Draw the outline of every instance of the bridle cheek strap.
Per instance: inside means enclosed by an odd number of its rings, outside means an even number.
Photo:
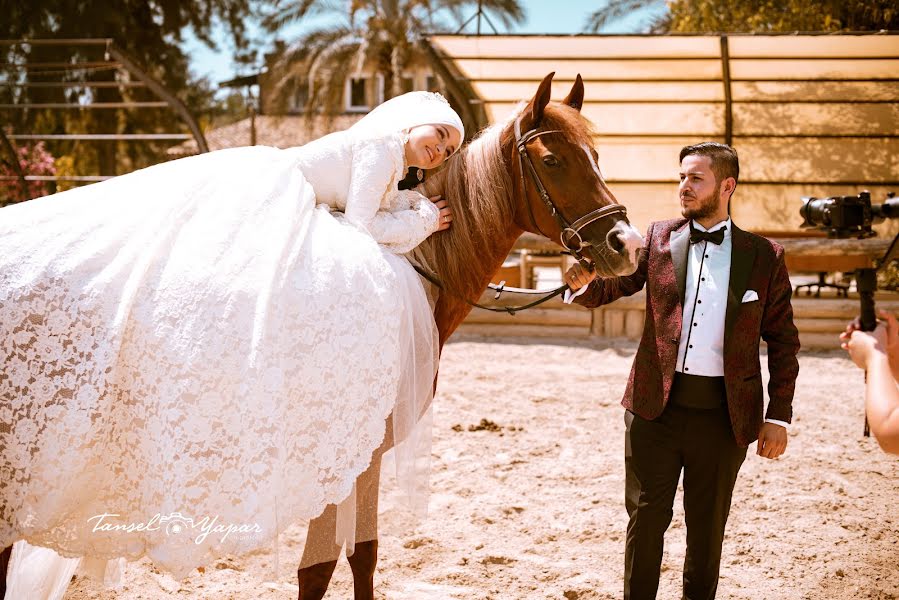
[[[526,146],[532,140],[542,135],[559,131],[557,130],[548,130],[540,132],[535,129],[530,130],[522,137],[520,119],[515,119],[514,126],[515,142],[519,169],[521,193],[523,194],[528,211],[528,215],[532,226],[544,237],[551,239],[539,226],[535,218],[530,200],[527,194],[527,184],[525,174],[525,164],[527,165],[527,169],[537,188],[538,194],[553,216],[556,216],[556,210],[547,191],[539,177],[527,152]]]

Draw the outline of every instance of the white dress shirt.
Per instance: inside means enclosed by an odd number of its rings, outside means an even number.
[[[689,245],[687,256],[687,266],[680,341],[675,370],[686,374],[713,377],[724,376],[723,355],[724,328],[727,303],[732,249],[731,222],[729,218],[707,229],[694,221],[692,225],[696,230],[713,232],[725,227],[724,238],[720,245],[705,241]]]

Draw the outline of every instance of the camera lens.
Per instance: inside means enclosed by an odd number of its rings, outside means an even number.
[[[800,215],[804,218],[803,227],[832,227],[830,208],[834,199],[830,198],[819,199],[811,197],[813,198],[802,198],[804,203],[800,210]]]

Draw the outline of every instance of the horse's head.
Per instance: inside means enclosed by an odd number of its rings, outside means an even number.
[[[512,122],[513,160],[517,187],[515,213],[516,224],[524,230],[543,235],[558,242],[578,258],[593,263],[599,276],[627,275],[636,271],[638,252],[643,243],[642,235],[629,223],[624,209],[606,185],[599,167],[589,125],[580,113],[584,97],[584,84],[579,74],[567,97],[560,103],[550,103],[551,84],[554,73],[550,73],[541,83],[535,95]]]

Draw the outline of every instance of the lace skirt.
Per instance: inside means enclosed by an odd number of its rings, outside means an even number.
[[[295,165],[295,152],[255,147],[221,151],[159,165],[104,182],[0,210],[0,464],[0,548],[22,539],[70,557],[150,559],[179,578],[221,556],[270,548],[279,531],[347,498],[385,436],[385,420],[393,412],[397,442],[410,439],[416,423],[430,403],[437,358],[436,328],[424,287],[406,259],[384,251],[367,235],[316,204],[313,190]],[[421,440],[401,452],[405,477],[421,476]]]

